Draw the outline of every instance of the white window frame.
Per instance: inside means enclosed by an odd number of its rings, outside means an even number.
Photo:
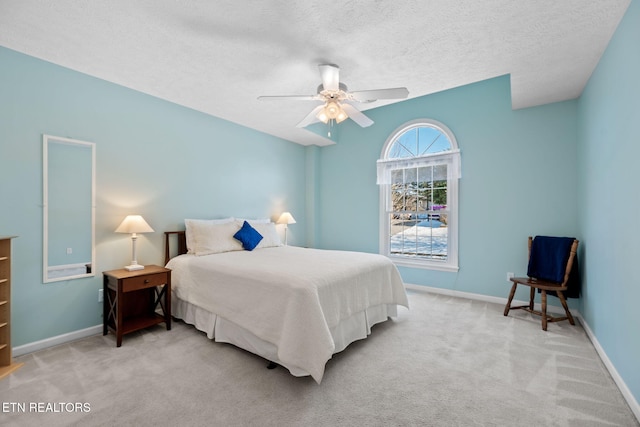
[[[430,119],[418,119],[406,123],[397,128],[388,138],[383,146],[378,166],[378,181],[380,194],[379,217],[379,252],[388,257],[398,266],[455,272],[459,271],[458,258],[458,202],[460,170],[460,152],[455,136],[448,127],[437,121]],[[390,254],[390,234],[389,211],[391,187],[382,177],[394,164],[401,168],[425,166],[446,163],[448,167],[447,191],[448,225],[447,260],[439,260],[400,256]],[[451,150],[444,152],[415,157],[392,159],[387,159],[390,149],[399,136],[412,129],[420,127],[430,127],[435,128],[447,136],[451,144]]]

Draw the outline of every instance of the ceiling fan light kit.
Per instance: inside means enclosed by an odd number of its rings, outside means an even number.
[[[348,118],[347,114],[339,103],[333,101],[329,101],[325,103],[324,107],[320,110],[316,116],[319,120],[326,124],[331,120],[335,120],[336,123],[340,123]]]
[[[406,99],[409,92],[405,87],[397,88],[370,90],[349,92],[347,86],[339,81],[339,67],[334,64],[320,64],[319,67],[322,83],[317,89],[317,95],[269,96],[259,96],[260,100],[270,99],[285,100],[308,100],[321,101],[325,104],[316,107],[300,122],[296,126],[302,128],[318,121],[328,124],[340,123],[349,117],[361,127],[367,127],[375,123],[355,107],[353,103],[366,103],[373,102],[379,99]]]

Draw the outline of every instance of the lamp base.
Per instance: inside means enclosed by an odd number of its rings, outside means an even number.
[[[130,271],[142,270],[144,269],[144,265],[134,264],[127,266],[124,267],[125,270]]]

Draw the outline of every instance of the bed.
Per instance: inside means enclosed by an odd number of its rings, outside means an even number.
[[[284,367],[294,376],[311,376],[316,382],[321,383],[327,361],[354,341],[366,338],[374,325],[397,315],[398,306],[409,307],[403,283],[397,269],[389,259],[381,255],[356,252],[313,249],[281,245],[273,223],[241,221],[202,224],[207,220],[186,220],[188,230],[165,232],[165,249],[166,267],[172,270],[173,315],[207,334],[208,338],[221,342],[230,343]],[[249,250],[235,237],[246,225],[261,236],[259,243]],[[203,221],[197,228],[192,221]]]

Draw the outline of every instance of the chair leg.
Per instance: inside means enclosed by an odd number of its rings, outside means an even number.
[[[542,330],[547,331],[547,297],[546,290],[542,289],[544,290],[541,290],[541,302],[542,322]]]
[[[507,303],[504,310],[504,316],[508,316],[509,311],[511,306],[511,304],[515,294],[517,286],[517,283],[514,282],[512,288],[511,288]]]
[[[535,289],[534,287],[530,287],[530,294],[529,309],[532,310],[534,309],[535,291]]]
[[[568,319],[571,325],[575,325],[575,322],[573,317],[569,310],[566,300],[562,292],[561,291],[557,291],[556,293],[564,309]]]

